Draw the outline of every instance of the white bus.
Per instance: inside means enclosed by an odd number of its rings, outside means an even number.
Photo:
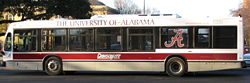
[[[226,18],[214,19],[210,18],[200,19],[172,18],[152,16],[143,17],[122,18],[101,18],[78,20],[65,20],[43,21],[28,21],[12,23],[6,32],[3,53],[3,58],[5,69],[22,70],[40,70],[44,71],[49,75],[58,75],[65,71],[154,71],[163,72],[171,76],[181,76],[188,72],[209,71],[240,68],[244,67],[243,58],[243,46],[244,44],[242,23],[240,18]]]

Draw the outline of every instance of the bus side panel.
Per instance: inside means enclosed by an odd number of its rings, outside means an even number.
[[[213,61],[207,62],[209,61],[205,62],[207,61],[196,61],[198,62],[194,61],[189,61],[188,64],[188,72],[192,72],[203,71],[211,71],[218,70],[233,69],[242,68],[241,62],[228,62],[230,61],[226,62],[227,61],[223,62],[219,61],[215,62],[217,61]]]
[[[164,71],[164,62],[63,62],[64,66],[63,70],[64,69],[66,71],[77,71],[75,70],[82,71]]]
[[[42,62],[23,62],[11,61],[7,61],[6,64],[6,69],[9,70],[43,70]]]

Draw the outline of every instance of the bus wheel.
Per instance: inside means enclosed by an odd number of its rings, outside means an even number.
[[[174,77],[179,77],[183,76],[186,72],[187,70],[187,66],[184,60],[178,57],[173,57],[169,59],[166,64],[165,69],[166,72],[169,76]]]
[[[45,72],[49,75],[57,75],[61,74],[63,70],[62,69],[62,63],[60,59],[56,57],[49,57],[45,62],[44,66],[45,68]]]

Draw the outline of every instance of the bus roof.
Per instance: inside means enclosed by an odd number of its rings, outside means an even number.
[[[110,14],[108,15],[95,15],[91,17],[91,19],[102,18],[119,18],[123,17],[124,19],[124,17],[129,18],[136,18],[141,17],[139,18],[144,17],[161,17],[176,18],[181,18],[181,16],[177,14]]]
[[[224,26],[226,25],[231,26],[235,26],[239,25],[240,22],[241,24],[241,18],[237,17],[223,18],[204,18],[200,19],[194,18],[196,19],[180,18],[170,18],[160,17],[156,17],[146,16],[148,17],[130,18],[102,18],[88,19],[68,20],[63,19],[61,20],[47,20],[33,21],[29,21],[17,22],[11,23],[10,28],[18,29],[33,28],[78,28],[82,28],[87,27],[85,28],[94,27],[152,27],[170,26],[168,27],[175,26]]]

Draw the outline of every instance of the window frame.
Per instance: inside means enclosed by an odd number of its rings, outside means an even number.
[[[39,33],[38,29],[14,29],[13,32],[13,45],[15,45],[15,40],[16,34],[15,36],[15,31],[20,31],[31,30],[35,30],[36,34],[34,35],[21,35],[17,37],[35,37],[36,42],[35,40],[36,47],[35,45],[35,50],[22,51],[18,51],[14,50],[14,46],[13,48],[13,52],[37,52],[39,50],[38,46],[39,42],[38,39],[39,35],[38,37],[39,34],[38,31]]]
[[[167,49],[182,49],[189,48],[193,48],[193,38],[192,40],[193,36],[193,27],[191,26],[175,26],[173,27],[160,27],[159,30],[160,28],[159,33],[159,38],[160,36],[159,41],[160,42],[159,45],[160,43],[160,48]],[[179,29],[177,30],[182,29],[187,30],[187,33],[186,34],[188,39],[186,43],[187,45],[188,46],[180,47],[166,47],[161,43],[163,43],[162,40],[163,38],[162,37],[163,35],[168,36],[170,36],[172,34],[167,33],[167,35],[162,33],[162,30],[163,28],[168,29],[167,31],[170,29]],[[173,35],[174,37],[176,34]],[[183,37],[183,34],[182,35]]]
[[[94,32],[95,30],[95,43],[94,47],[96,48],[94,48],[96,52],[120,52],[124,51],[124,42],[123,44],[124,40],[123,37],[124,39],[123,27],[100,27],[102,28],[99,27],[97,28],[95,28]],[[120,40],[121,38],[119,45],[120,43],[120,49],[118,50],[113,50],[109,49],[105,50],[99,49],[99,42],[100,44],[99,40],[100,41],[99,37],[107,37],[111,36],[111,37],[115,34],[109,33],[110,34],[102,33],[98,34],[99,29],[119,29],[120,33],[119,33],[121,37]]]
[[[194,44],[193,48],[202,48],[200,49],[205,48],[211,48],[214,46],[212,44],[213,40],[212,42],[213,38],[212,40],[213,36],[213,32],[212,31],[213,27],[211,26],[197,26],[199,27],[194,27],[194,33],[195,31],[194,36],[194,40],[193,38],[194,42],[193,46]],[[201,35],[207,35],[208,37],[208,46],[206,47],[198,47],[198,36]],[[206,33],[199,34],[199,29],[208,29],[208,33],[204,34]]]
[[[143,52],[154,52],[156,48],[157,44],[156,46],[156,40],[155,42],[156,36],[155,31],[156,33],[155,29],[156,31],[155,27],[130,27],[126,29],[127,31],[127,36],[126,34],[127,38],[127,51],[136,52],[136,51]],[[130,37],[132,37],[133,36],[141,37],[144,36],[142,37],[151,36],[152,38],[152,44],[151,42],[152,49],[151,50],[137,49],[132,49],[130,43]],[[145,29],[152,30],[152,33],[151,34],[145,33],[130,33],[131,28],[132,29]]]
[[[66,46],[64,48],[64,50],[53,50],[55,49],[50,50],[46,50],[42,49],[45,47],[43,47],[44,45],[43,44],[45,43],[42,43],[43,41],[43,37],[46,37],[44,36],[49,37],[65,37],[65,40],[68,40],[68,29],[66,28],[48,28],[44,29],[41,29],[41,49],[42,52],[64,52],[68,51],[68,41],[65,41],[64,45],[62,46]],[[46,31],[53,30],[65,30],[65,35],[55,35],[51,34],[47,35],[49,34],[44,35],[43,32],[45,29]],[[54,41],[53,41],[53,42],[57,43]]]
[[[13,38],[11,32],[8,32],[6,38],[5,37],[4,48],[3,46],[4,51],[13,51]],[[9,39],[10,37],[10,41]],[[7,49],[6,47],[7,45]],[[11,47],[8,47],[9,46]]]
[[[77,51],[77,52],[81,51],[90,52],[95,50],[95,34],[94,36],[95,32],[95,29],[93,28],[69,28],[71,29],[67,29],[68,33],[67,37],[68,39],[68,44],[67,42],[68,46],[67,44],[68,48],[68,51],[71,52]],[[71,48],[70,44],[70,40],[72,36],[82,37],[85,37],[90,36],[92,40],[93,41],[90,41],[92,45],[91,47],[93,48],[89,50],[87,49],[83,49],[82,46],[80,50],[71,50],[70,46]],[[78,35],[75,34],[71,35],[70,31],[71,33],[71,30],[75,30],[73,29],[78,30],[76,29],[81,30],[87,29],[88,30],[92,30],[91,33],[92,34],[76,34]]]
[[[238,47],[238,30],[237,26],[213,26],[213,48],[220,49],[237,49]],[[217,45],[217,42],[215,42],[219,39],[235,39],[235,42],[232,43],[236,43],[233,45],[236,47],[219,47],[215,46]],[[224,28],[226,28],[227,27],[230,27],[236,30],[232,30],[235,31],[234,35],[230,36],[225,36],[221,37],[220,35],[220,37],[216,37],[217,32],[221,33],[223,33],[218,30],[215,30],[219,28],[219,29]],[[227,31],[229,30],[224,30]]]

